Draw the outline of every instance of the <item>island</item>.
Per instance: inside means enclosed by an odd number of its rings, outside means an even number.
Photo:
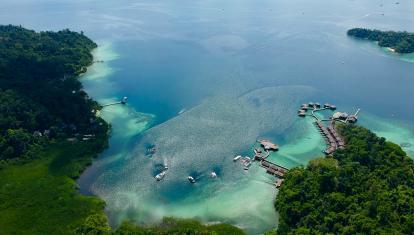
[[[414,163],[399,146],[375,135],[365,128],[352,124],[340,124],[337,129],[347,144],[345,148],[336,150],[333,155],[312,160],[306,168],[300,167],[293,168],[286,174],[284,183],[279,192],[275,202],[275,207],[280,215],[278,230],[269,233],[286,234],[411,234],[414,226]]]
[[[400,53],[414,53],[414,33],[404,32],[387,31],[373,30],[361,28],[355,28],[348,30],[347,35],[351,36],[356,38],[365,39],[378,42],[378,46],[390,48],[393,52]]]
[[[82,33],[73,32],[67,29],[57,32],[36,32],[19,26],[3,25],[0,29],[0,234],[143,234],[169,234],[173,233],[180,234],[186,233],[199,234],[243,234],[243,231],[233,226],[224,224],[204,225],[195,220],[185,219],[165,218],[161,224],[150,227],[140,227],[129,222],[125,222],[117,229],[110,227],[107,216],[104,212],[105,202],[97,197],[79,195],[75,181],[96,156],[106,148],[108,144],[110,125],[97,115],[102,106],[88,96],[78,78],[93,62],[92,50],[98,46]]]

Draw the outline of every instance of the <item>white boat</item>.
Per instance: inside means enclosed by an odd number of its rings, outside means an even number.
[[[276,188],[280,188],[282,185],[284,181],[283,179],[278,179],[275,184]]]
[[[243,156],[239,155],[235,157],[234,156],[233,161],[235,161],[239,160],[239,159]]]
[[[194,178],[192,176],[188,176],[188,179],[190,183],[195,183],[196,182]]]
[[[213,178],[217,178],[217,174],[213,171],[212,173],[211,171],[211,177]]]
[[[162,180],[165,176],[166,175],[166,171],[164,171],[160,173],[155,176],[155,179],[158,181]]]

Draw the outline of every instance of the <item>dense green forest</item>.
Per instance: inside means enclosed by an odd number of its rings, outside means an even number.
[[[162,223],[156,226],[150,227],[141,227],[134,225],[129,222],[125,221],[114,233],[114,235],[132,234],[147,235],[155,234],[159,235],[180,234],[209,234],[232,235],[241,235],[245,233],[242,230],[233,226],[226,224],[220,224],[204,225],[197,221],[192,219],[182,219],[170,218],[168,217],[163,219]]]
[[[16,26],[0,26],[0,234],[67,234],[83,224],[86,218],[103,214],[104,202],[97,198],[78,195],[74,181],[95,156],[107,146],[109,127],[105,121],[95,116],[92,110],[99,109],[99,105],[87,96],[77,78],[94,61],[90,51],[96,47],[95,43],[82,34],[65,30],[57,32],[37,32]]]
[[[87,66],[91,64],[93,59],[90,51],[96,47],[95,43],[82,34],[65,30],[57,32],[36,32],[19,27],[9,25],[0,27],[0,145],[0,160],[11,159],[26,156],[31,146],[41,143],[44,136],[52,138],[59,137],[70,137],[87,134],[106,135],[106,123],[98,118],[91,111],[98,108],[98,104],[88,97],[77,78],[79,74],[85,71]]]
[[[281,216],[277,234],[413,234],[414,228],[414,163],[399,146],[377,136],[365,128],[353,125],[339,127],[340,132],[346,140],[347,144],[346,149],[336,151],[332,157],[323,158],[312,160],[306,168],[297,167],[289,171],[275,202],[275,206]]]
[[[388,31],[372,30],[360,28],[354,28],[349,30],[348,30],[347,34],[354,37],[363,39],[367,39],[373,41],[378,41],[378,45],[382,47],[389,47],[395,50],[395,52],[402,53],[414,53],[414,33]]]
[[[241,230],[229,225],[221,224],[207,226],[193,220],[182,220],[167,218],[159,225],[152,227],[139,227],[127,222],[123,223],[119,229],[112,231],[107,218],[103,211],[106,203],[98,198],[80,195],[77,191],[75,179],[107,145],[109,125],[94,113],[101,107],[85,93],[77,77],[94,61],[91,52],[97,45],[81,33],[65,30],[57,32],[36,32],[19,26],[0,26],[0,234],[172,234],[244,234]]]

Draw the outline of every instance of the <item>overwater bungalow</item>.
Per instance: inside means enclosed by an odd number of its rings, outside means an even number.
[[[358,118],[356,115],[350,115],[347,119],[347,120],[349,123],[353,123],[357,122]]]
[[[346,120],[349,116],[347,113],[337,112],[335,113],[334,113],[332,117],[333,119]]]

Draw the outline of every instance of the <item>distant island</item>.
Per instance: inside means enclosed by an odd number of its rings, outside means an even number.
[[[414,223],[414,163],[399,146],[375,135],[365,128],[351,124],[338,127],[341,136],[346,140],[347,145],[345,149],[335,151],[333,156],[311,160],[306,168],[298,167],[290,170],[285,176],[285,181],[276,199],[275,206],[280,215],[279,224],[276,234],[412,234]]]
[[[233,226],[224,224],[204,225],[196,220],[165,218],[161,224],[150,227],[140,227],[125,221],[118,229],[113,231],[104,212],[105,202],[97,197],[79,195],[75,180],[97,155],[107,147],[109,135],[110,126],[96,114],[102,107],[83,90],[78,76],[87,71],[87,67],[93,63],[92,50],[98,46],[82,33],[73,32],[67,29],[57,32],[37,32],[13,25],[0,26],[0,234],[155,234],[182,234],[186,233],[197,234],[243,234],[243,231]]]
[[[414,53],[414,33],[403,32],[387,31],[373,30],[361,28],[354,28],[347,31],[347,35],[361,39],[365,39],[373,41],[377,41],[379,46],[384,47],[388,47],[393,51],[399,53]]]

